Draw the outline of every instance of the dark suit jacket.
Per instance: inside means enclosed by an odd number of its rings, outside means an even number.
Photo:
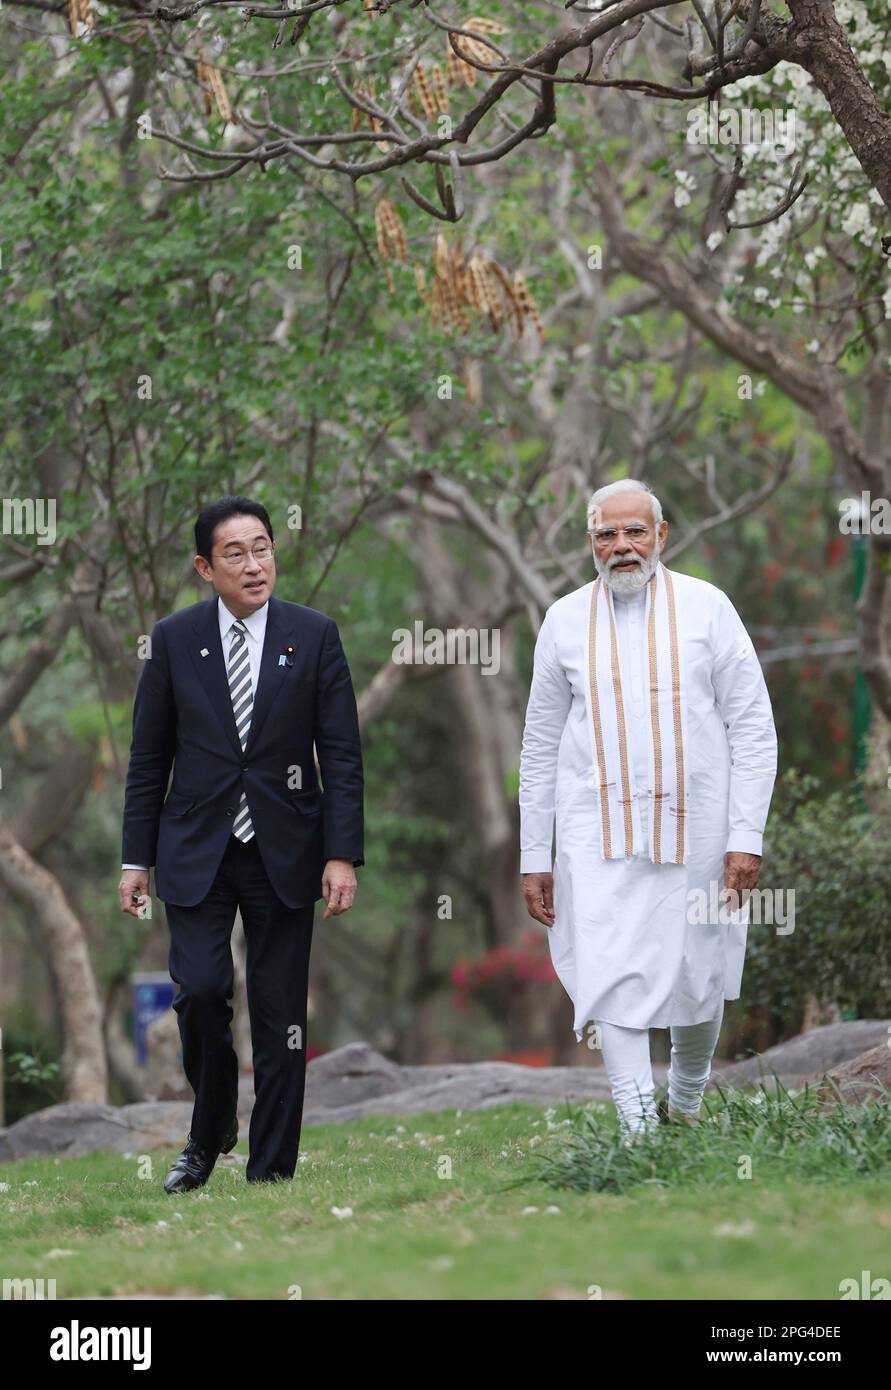
[[[135,697],[131,750],[125,791],[122,862],[154,865],[158,898],[188,907],[199,903],[208,893],[228,842],[242,789],[246,794],[258,846],[274,891],[290,907],[306,906],[320,898],[323,863],[332,857],[363,864],[363,774],[356,702],[348,666],[335,621],[311,608],[270,596],[261,666],[246,749],[242,753],[231,702],[215,597],[161,619],[152,630],[151,658],[145,661]],[[291,667],[277,664],[288,645],[292,645]],[[324,791],[319,789],[312,744],[317,750]],[[174,782],[164,801],[172,764]]]

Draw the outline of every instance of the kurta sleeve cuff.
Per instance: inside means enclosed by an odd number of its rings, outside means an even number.
[[[552,873],[552,856],[550,850],[527,850],[521,852],[520,861],[520,874],[533,873]]]
[[[725,851],[727,853],[739,852],[762,856],[763,837],[761,833],[751,831],[737,831],[730,833]]]

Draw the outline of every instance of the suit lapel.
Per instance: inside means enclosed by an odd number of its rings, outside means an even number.
[[[255,692],[251,723],[246,746],[243,755],[238,734],[229,690],[227,668],[219,629],[218,600],[216,596],[203,605],[194,625],[195,637],[190,652],[194,667],[223,728],[239,758],[248,754],[254,746],[271,707],[281,687],[287,668],[278,664],[279,657],[289,643],[296,648],[291,658],[297,664],[298,654],[295,623],[287,617],[287,608],[275,596],[270,597],[258,684]],[[200,656],[203,648],[209,653],[206,657]]]
[[[269,607],[257,689],[254,695],[253,712],[245,752],[245,756],[251,751],[256,742],[273,702],[281,689],[287,667],[279,664],[279,658],[289,643],[295,647],[295,651],[289,659],[294,660],[296,655],[296,644],[293,627],[286,616],[286,608],[272,595],[269,600]]]
[[[200,681],[235,751],[241,756],[241,748],[229,691],[227,669],[220,636],[217,595],[202,605],[194,626],[195,638],[190,649],[190,655]],[[201,656],[206,649],[208,656]]]

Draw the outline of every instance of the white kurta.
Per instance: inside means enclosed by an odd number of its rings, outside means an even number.
[[[588,623],[593,580],[549,607],[538,636],[520,765],[521,873],[554,871],[555,920],[548,937],[554,969],[574,1004],[574,1030],[580,1040],[587,1022],[602,1021],[633,1028],[696,1024],[715,1017],[723,999],[739,998],[747,935],[748,904],[735,914],[713,908],[723,881],[723,856],[728,850],[759,854],[777,768],[776,735],[768,693],[754,648],[730,599],[712,584],[672,570],[687,700],[688,817],[689,853],[686,864],[652,863],[643,806],[644,845],[632,858],[604,860],[601,854],[600,813],[588,676]],[[627,717],[634,795],[645,800],[653,791],[648,785],[649,685],[644,591],[630,597],[614,596],[622,689]],[[714,905],[705,915],[698,909],[704,900]],[[551,854],[556,820],[556,858]]]

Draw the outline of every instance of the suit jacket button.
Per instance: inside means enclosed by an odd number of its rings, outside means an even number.
[[[232,816],[233,812],[232,808],[227,808],[226,813],[227,816]]]

